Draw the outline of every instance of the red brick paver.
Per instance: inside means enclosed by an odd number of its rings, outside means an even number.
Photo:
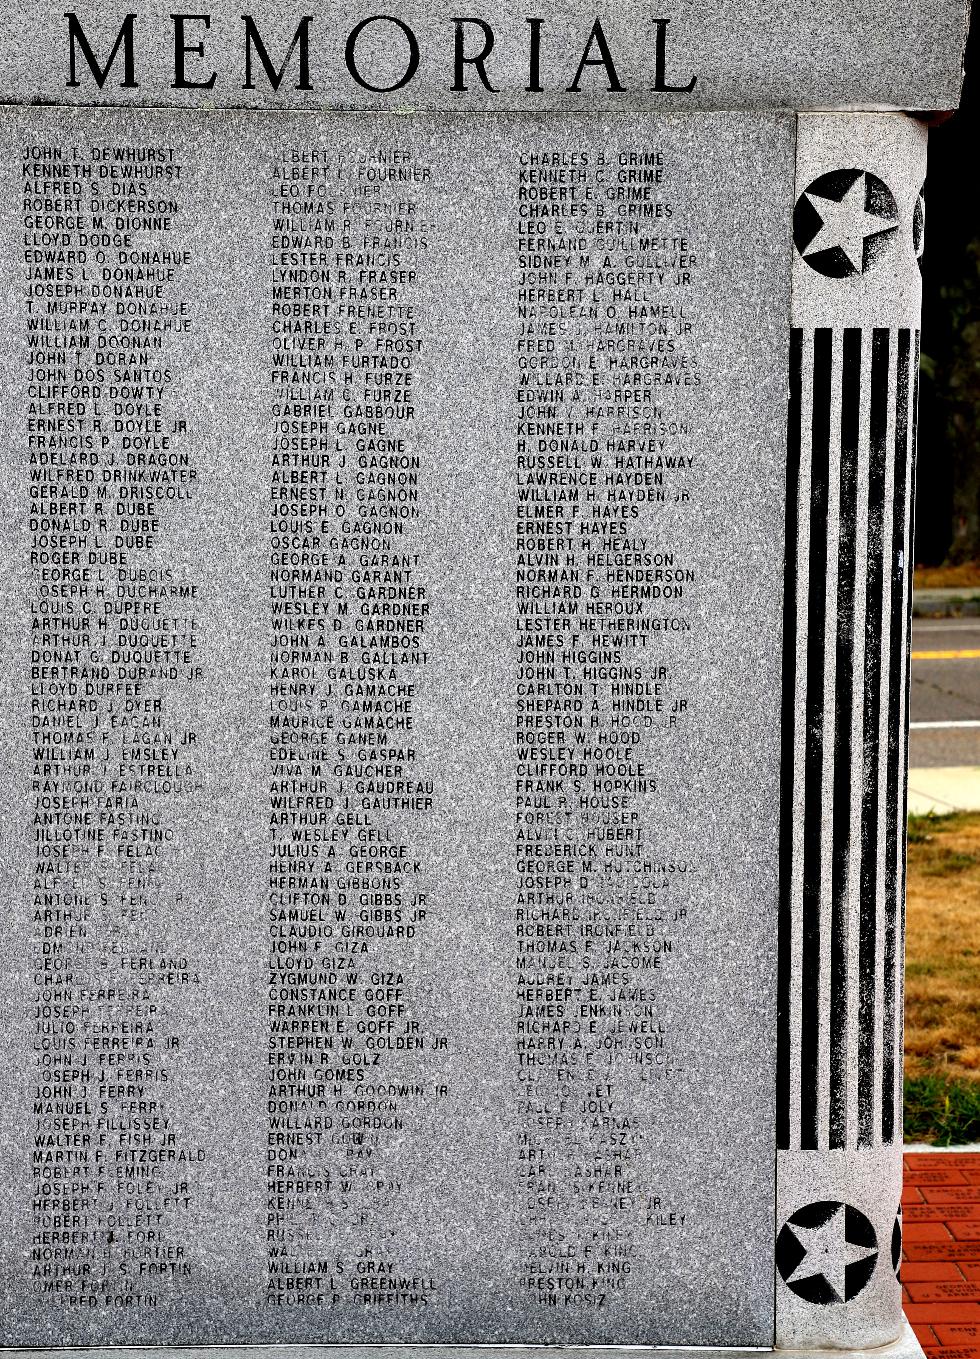
[[[903,1250],[902,1279],[906,1314],[929,1359],[980,1359],[980,1153],[950,1153],[909,1154],[905,1158],[905,1182],[903,1196]]]

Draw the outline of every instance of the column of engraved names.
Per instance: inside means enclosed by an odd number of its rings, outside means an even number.
[[[178,286],[191,254],[168,243],[181,214],[182,166],[167,145],[72,147],[54,143],[27,145],[23,152],[24,296],[28,384],[25,429],[30,496],[31,657],[30,741],[35,859],[31,913],[34,975],[33,1280],[38,1294],[71,1310],[158,1305],[167,1288],[192,1272],[180,1226],[194,1195],[194,1169],[205,1156],[191,1131],[183,1128],[169,1093],[179,1053],[182,992],[196,983],[196,965],[172,947],[170,927],[185,907],[170,864],[183,802],[197,791],[193,733],[180,717],[180,695],[200,677],[195,661],[197,587],[164,564],[168,532],[196,490],[197,470],[181,447],[184,422],[173,413],[172,346],[191,330],[191,307]]]
[[[415,365],[421,343],[416,281],[427,232],[415,194],[430,172],[409,153],[388,146],[362,153],[293,148],[283,152],[272,177],[271,283],[273,440],[270,464],[270,750],[268,1210],[266,1300],[271,1307],[424,1308],[435,1283],[414,1267],[412,1246],[394,1228],[405,1193],[400,1149],[446,1090],[425,1077],[425,1052],[447,1044],[423,1023],[419,962],[433,905],[424,890],[424,865],[412,843],[432,806],[432,783],[416,770],[415,695],[427,664],[428,591],[417,541],[420,488],[425,472],[416,437]]]
[[[688,426],[676,413],[677,395],[701,384],[689,302],[696,263],[664,189],[665,160],[661,151],[603,153],[556,151],[522,154],[518,171],[517,286],[519,382],[516,457],[517,528],[515,598],[519,645],[516,733],[516,848],[519,890],[515,910],[519,1103],[518,1162],[523,1194],[522,1284],[543,1307],[608,1307],[625,1287],[649,1231],[682,1225],[685,1213],[636,1170],[651,1128],[656,1089],[671,1079],[677,1059],[668,1019],[670,972],[686,908],[672,904],[676,880],[693,872],[657,833],[657,809],[672,793],[658,773],[658,746],[687,718],[688,700],[666,639],[689,630],[684,604],[696,584],[696,570],[670,544],[665,511],[688,503],[691,457],[678,450]]]

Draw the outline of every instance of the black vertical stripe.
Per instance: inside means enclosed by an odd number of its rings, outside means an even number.
[[[915,330],[912,357],[912,384],[911,421],[908,456],[908,515],[907,560],[909,573],[914,570],[917,447],[917,431],[920,366],[920,332]],[[906,675],[904,724],[905,760],[903,770],[902,806],[907,814],[908,776],[908,748],[910,713],[911,655],[910,645],[913,601],[913,577],[910,573],[908,580],[909,585],[906,603],[906,646],[905,657]],[[901,900],[904,904],[906,885],[906,874],[905,838],[902,842],[901,885]]]
[[[906,605],[906,644],[905,657],[906,675],[904,724],[903,728],[904,754],[902,799],[901,808],[903,816],[907,816],[908,788],[908,750],[910,715],[911,657],[911,638],[915,533],[917,453],[917,432],[920,366],[920,332],[915,330],[912,358],[912,383],[911,422],[908,457],[908,500],[909,504],[907,548],[908,590]],[[904,935],[904,907],[906,891],[907,847],[906,836],[901,839],[902,854],[901,865],[900,903],[902,907],[902,922]]]
[[[911,521],[914,514],[918,341],[917,332],[843,330],[838,374],[831,329],[813,331],[808,555],[801,557],[800,485],[803,442],[803,380],[808,336],[796,329],[791,333],[786,486],[787,501],[784,593],[779,927],[777,994],[777,1143],[788,1147],[794,1108],[792,1034],[793,1006],[799,1006],[800,1149],[822,1146],[821,1121],[826,1106],[829,1149],[846,1147],[849,1103],[848,1045],[856,1024],[858,1145],[889,1144],[898,1136],[898,1088],[906,865],[902,825],[907,786],[909,676]],[[825,705],[829,539],[829,487],[837,430],[833,428],[838,389],[840,400],[839,522],[836,572],[835,701],[832,752],[827,746]],[[868,373],[868,525],[862,675],[854,672],[858,610],[857,513],[862,421],[862,364]],[[802,952],[799,975],[793,969],[794,809],[802,803]],[[850,898],[856,884],[860,889],[857,953],[857,1015],[850,1014]],[[862,741],[856,757],[849,737],[857,684],[862,686]],[[830,850],[829,929],[821,931],[824,849]],[[798,610],[801,588],[807,590],[805,657],[798,665]],[[806,728],[798,790],[794,737],[801,715]],[[851,834],[852,809],[856,783],[860,783],[860,842]],[[893,506],[886,520],[885,496],[894,454]],[[825,1024],[829,1058],[824,1088],[820,1054]],[[824,771],[832,760],[830,808],[824,806]],[[821,985],[829,985],[829,1007],[823,1007]],[[893,417],[894,447],[887,436]],[[885,612],[886,571],[890,588]]]
[[[806,675],[804,794],[800,1059],[801,1065],[801,1149],[816,1149],[818,1145],[819,1087],[822,836],[824,739],[825,618],[826,614],[828,489],[831,421],[832,330],[820,327],[814,333],[809,569],[808,574],[807,671]]]
[[[795,758],[798,534],[799,530],[799,475],[802,433],[802,363],[803,331],[794,328],[790,336],[783,619],[782,709],[780,795],[779,896],[777,948],[776,1125],[777,1146],[782,1149],[790,1146],[790,1005],[792,950],[792,901]]]
[[[863,755],[861,825],[858,1054],[858,1145],[871,1146],[874,1139],[874,1061],[876,1030],[877,872],[879,804],[879,735],[883,585],[883,528],[888,410],[889,330],[875,327],[872,336],[869,427],[869,479],[866,608],[864,638]]]
[[[847,973],[852,791],[851,720],[853,701],[854,614],[856,561],[857,481],[861,385],[861,331],[855,327],[844,330],[842,351],[839,500],[839,546],[838,555],[833,803],[832,819],[833,833],[831,903],[829,1053],[829,1147],[845,1147],[847,1136]]]
[[[896,977],[898,898],[900,755],[903,743],[902,731],[901,684],[906,668],[904,637],[905,526],[908,440],[909,369],[911,332],[903,328],[898,332],[895,419],[894,493],[890,559],[891,587],[889,612],[888,737],[886,760],[885,859],[882,1007],[882,1141],[888,1145],[894,1140],[896,1103]]]
[[[912,379],[911,421],[908,454],[908,485],[907,590],[905,625],[905,700],[902,736],[903,767],[900,812],[903,833],[900,838],[900,876],[898,902],[898,959],[905,960],[905,914],[907,867],[907,831],[908,773],[911,667],[911,623],[912,619],[915,521],[917,449],[917,428],[920,363],[920,332],[916,329],[911,357]],[[896,1002],[899,1036],[899,1053],[903,1047],[902,1040],[904,1025],[904,965],[899,970],[900,980]],[[902,1139],[902,1129],[900,1125],[896,1132],[896,1139]]]

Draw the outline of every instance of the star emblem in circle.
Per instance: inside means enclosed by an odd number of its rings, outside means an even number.
[[[891,1255],[892,1265],[897,1278],[901,1281],[902,1233],[902,1209],[900,1204],[898,1209],[892,1233],[891,1246]]]
[[[873,1226],[865,1215],[850,1205],[837,1201],[823,1201],[810,1204],[794,1213],[783,1226],[776,1240],[776,1264],[782,1279],[793,1292],[807,1301],[821,1305],[845,1303],[858,1295],[870,1280],[878,1260],[878,1242]]]
[[[817,272],[827,277],[846,278],[864,274],[888,250],[898,230],[898,211],[894,197],[886,184],[871,172],[850,168],[831,172],[816,178],[798,198],[794,211],[794,243],[803,260]]]
[[[921,272],[924,247],[925,221],[925,183],[919,192],[913,214],[912,230],[913,236],[913,250]]]

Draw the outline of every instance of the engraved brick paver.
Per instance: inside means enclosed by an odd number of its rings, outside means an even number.
[[[948,1241],[928,1242],[917,1241],[909,1242],[907,1246],[907,1259],[915,1261],[957,1260],[972,1263],[980,1263],[980,1242],[958,1240],[951,1235]]]
[[[906,1155],[903,1203],[904,1244],[902,1270],[904,1305],[909,1321],[929,1359],[980,1359],[980,1153],[924,1153]]]
[[[916,1263],[912,1262],[905,1262],[902,1267],[902,1278],[907,1287],[916,1282],[954,1282],[962,1280],[964,1276],[961,1266],[954,1262]]]
[[[951,1223],[958,1220],[980,1220],[980,1202],[969,1202],[958,1199],[944,1202],[938,1201],[917,1203],[903,1200],[903,1215],[906,1222],[944,1222]]]
[[[908,1300],[913,1303],[924,1303],[940,1301],[961,1301],[980,1302],[980,1282],[976,1281],[971,1282],[961,1279],[957,1281],[929,1282],[906,1281]]]
[[[911,1222],[904,1225],[904,1238],[907,1243],[926,1241],[945,1241],[953,1234],[943,1221],[921,1223]],[[967,1239],[962,1236],[958,1239]]]
[[[950,1219],[948,1223],[950,1232],[957,1240],[980,1240],[980,1221],[954,1221]]]
[[[970,1183],[959,1169],[952,1168],[920,1166],[906,1171],[906,1183],[913,1186],[944,1185],[957,1185]],[[922,1158],[930,1158],[930,1153],[921,1153]]]

